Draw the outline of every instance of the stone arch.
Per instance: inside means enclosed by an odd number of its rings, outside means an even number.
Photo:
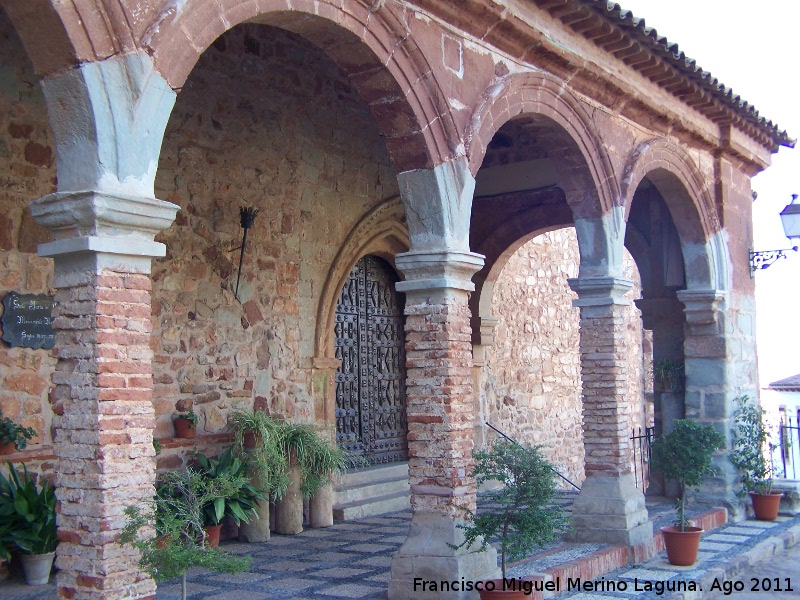
[[[683,254],[687,288],[724,290],[729,288],[730,271],[726,245],[721,237],[721,226],[714,208],[713,194],[705,180],[686,152],[673,141],[661,137],[640,144],[631,154],[624,169],[621,184],[621,196],[627,220],[635,193],[643,179],[647,178],[656,188],[666,203],[680,237]]]
[[[44,0],[33,0],[28,3],[14,3],[7,8],[39,77],[57,77],[76,65],[91,65],[116,57],[144,55],[152,70],[165,80],[166,87],[179,91],[203,51],[228,29],[245,22],[256,22],[283,28],[303,36],[323,49],[349,77],[370,108],[383,133],[398,172],[432,167],[453,158],[458,145],[458,131],[446,105],[436,100],[446,96],[439,88],[426,57],[416,44],[402,15],[387,5],[353,1],[344,6],[335,0],[267,0],[258,3],[247,0],[200,0],[184,3],[169,3],[160,9],[149,8],[133,12],[115,2],[101,2],[87,10],[57,10]],[[99,105],[113,109],[114,104],[104,102]],[[58,114],[52,121],[62,120]],[[167,121],[159,115],[157,121]]]
[[[382,132],[398,172],[432,167],[453,157],[451,140],[457,139],[457,130],[446,108],[441,108],[434,99],[444,97],[431,73],[432,69],[413,39],[406,23],[388,7],[359,2],[349,2],[346,8],[332,0],[295,0],[290,5],[284,0],[269,0],[257,3],[241,0],[199,0],[163,14],[160,21],[152,23],[142,43],[154,57],[154,63],[173,88],[180,88],[202,52],[220,35],[235,25],[245,22],[253,22],[282,28],[302,36],[324,50],[348,77],[368,105]]]
[[[518,238],[501,253],[496,258],[488,268],[485,279],[481,282],[480,288],[476,287],[476,299],[477,313],[482,321],[486,319],[494,319],[492,312],[492,304],[494,292],[494,287],[503,269],[511,258],[524,244],[538,236],[548,232],[571,226],[571,223],[554,223],[549,225],[532,230],[524,236]]]
[[[333,261],[322,289],[317,311],[315,339],[315,359],[325,358],[330,359],[334,358],[333,326],[338,296],[352,268],[361,257],[367,254],[372,254],[383,258],[394,266],[394,255],[407,251],[410,245],[408,231],[404,224],[405,216],[402,202],[396,197],[379,205],[363,217],[350,232]]]
[[[486,90],[473,112],[465,133],[465,143],[471,173],[476,174],[486,154],[487,148],[494,135],[507,121],[526,114],[544,117],[556,123],[569,137],[578,153],[569,156],[569,173],[562,173],[561,183],[576,219],[581,218],[599,217],[609,212],[618,202],[619,194],[611,163],[593,127],[591,117],[581,102],[567,87],[565,83],[546,73],[528,73],[507,76]]]

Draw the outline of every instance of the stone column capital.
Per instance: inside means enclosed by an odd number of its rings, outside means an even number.
[[[720,290],[709,289],[705,290],[682,290],[677,292],[678,299],[684,304],[684,312],[689,330],[696,335],[706,333],[719,333],[720,321],[719,316],[725,309],[727,298],[727,292]]]
[[[397,283],[397,290],[401,292],[418,292],[443,289],[461,290],[471,292],[476,288],[470,278],[484,266],[484,257],[480,254],[463,251],[452,250],[430,251],[411,251],[407,252],[396,255],[395,260],[396,267],[405,275],[405,280]]]
[[[30,205],[31,214],[39,225],[49,229],[53,234],[54,240],[84,237],[129,237],[151,241],[158,232],[169,227],[179,209],[177,205],[157,199],[111,191],[87,190],[74,192],[56,192],[32,201]]]
[[[580,307],[595,307],[617,305],[627,305],[631,303],[623,296],[633,287],[633,283],[630,279],[611,276],[601,277],[581,277],[568,279],[568,283],[571,289],[578,294],[578,299],[573,300],[573,306]]]

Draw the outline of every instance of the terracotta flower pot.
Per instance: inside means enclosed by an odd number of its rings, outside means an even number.
[[[221,524],[219,525],[208,525],[204,527],[204,529],[206,536],[205,542],[208,547],[212,548],[216,548],[219,546],[220,538],[220,534],[222,526]]]
[[[780,492],[767,494],[758,494],[754,492],[749,492],[752,501],[755,518],[759,520],[770,521],[776,520],[778,516],[780,501],[784,493]]]
[[[0,455],[6,455],[14,453],[16,449],[14,442],[8,443],[0,443]]]
[[[243,437],[243,445],[246,450],[252,450],[259,446],[261,442],[261,438],[260,433],[255,431],[249,430],[244,432]]]
[[[661,529],[665,544],[669,563],[678,566],[690,566],[696,563],[701,535],[704,529],[697,527],[688,527],[683,532],[674,526],[662,527]]]
[[[179,418],[173,421],[177,437],[180,438],[190,439],[195,438],[196,432],[196,424],[189,419]]]

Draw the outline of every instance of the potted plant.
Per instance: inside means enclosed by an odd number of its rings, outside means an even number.
[[[248,456],[248,463],[261,489],[265,490],[271,498],[280,498],[285,492],[288,480],[285,460],[280,443],[280,425],[263,411],[236,410],[228,418],[228,428],[234,435],[234,452],[240,456]]]
[[[663,359],[656,362],[654,366],[654,380],[660,387],[662,391],[679,393],[684,390],[684,362],[680,360],[668,359]]]
[[[25,465],[22,478],[9,461],[9,478],[0,473],[0,515],[7,528],[4,538],[12,542],[22,553],[21,557],[26,580],[29,585],[42,585],[48,582],[57,544],[56,529],[56,499],[53,487],[45,479],[40,490],[31,478]]]
[[[26,448],[27,442],[38,434],[33,428],[21,426],[9,417],[4,417],[0,408],[0,455],[5,455],[10,454],[16,450],[22,450]]]
[[[737,493],[741,497],[749,494],[751,498],[755,517],[760,520],[774,521],[777,517],[782,493],[772,493],[773,473],[771,434],[764,422],[765,411],[745,395],[737,399],[737,408],[734,414],[731,449],[728,457],[740,474],[741,490]]]
[[[475,451],[474,455],[475,465],[473,473],[479,486],[488,481],[499,481],[504,487],[487,493],[487,508],[477,514],[467,510],[467,523],[458,526],[465,531],[464,541],[454,548],[468,547],[478,543],[482,551],[493,538],[498,538],[502,579],[487,581],[483,586],[487,593],[480,591],[481,597],[526,598],[525,591],[520,585],[511,590],[507,584],[507,562],[523,558],[537,546],[541,547],[557,538],[558,533],[568,524],[559,506],[552,504],[555,493],[554,469],[543,457],[539,447],[525,447],[511,442],[499,440],[488,450]]]
[[[249,523],[252,518],[257,517],[258,502],[268,499],[266,495],[260,488],[253,485],[247,476],[248,469],[247,460],[234,456],[232,446],[224,451],[218,459],[209,458],[201,453],[194,454],[201,473],[207,480],[214,480],[222,478],[229,478],[239,484],[236,490],[232,488],[229,494],[217,496],[202,506],[204,525],[209,545],[216,548],[219,543],[220,529],[224,518],[230,518],[238,527],[243,523]]]
[[[696,560],[702,528],[691,526],[685,515],[687,488],[699,486],[705,476],[714,474],[712,459],[714,452],[724,447],[724,437],[710,425],[702,425],[691,419],[675,420],[673,431],[656,439],[651,448],[651,468],[662,471],[665,478],[677,481],[680,489],[680,495],[677,501],[678,518],[674,525],[661,528],[665,543],[669,562],[674,565],[688,566],[693,564]]]
[[[219,572],[235,573],[244,571],[249,567],[250,557],[237,557],[217,548],[209,547],[203,527],[204,521],[203,507],[218,497],[230,495],[241,483],[230,476],[209,479],[197,470],[190,468],[183,472],[170,472],[163,475],[157,492],[153,500],[141,506],[129,506],[125,511],[128,520],[120,536],[120,543],[132,545],[140,554],[139,565],[157,581],[181,577],[181,599],[186,600],[186,572],[189,567],[200,566]]]
[[[309,425],[284,422],[279,422],[278,433],[278,441],[283,457],[283,463],[287,471],[287,487],[285,493],[277,498],[275,528],[278,533],[287,534],[297,534],[303,530],[303,499],[312,496],[322,487],[329,484],[332,477],[345,471],[348,465],[348,455],[339,447],[326,441]]]
[[[198,420],[196,413],[190,408],[188,412],[176,414],[173,418],[173,423],[175,427],[176,436],[180,438],[191,439],[195,437]]]

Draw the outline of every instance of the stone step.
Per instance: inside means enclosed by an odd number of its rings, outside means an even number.
[[[381,465],[350,471],[344,474],[334,489],[334,518],[338,520],[349,520],[407,509],[410,505],[410,493],[408,481],[408,466],[406,462]]]
[[[398,478],[396,477],[376,480],[366,483],[342,486],[336,488],[336,504],[347,504],[399,492],[403,492],[409,495],[409,487],[408,476]]]
[[[409,509],[410,505],[410,493],[407,491],[404,492],[397,492],[376,497],[367,500],[363,500],[342,504],[334,505],[333,510],[334,520],[345,521]]]
[[[408,479],[408,462],[399,462],[386,465],[380,465],[357,469],[347,471],[341,478],[341,482],[336,487],[350,487],[361,484],[368,484],[375,480],[386,479],[396,479],[403,478]]]

